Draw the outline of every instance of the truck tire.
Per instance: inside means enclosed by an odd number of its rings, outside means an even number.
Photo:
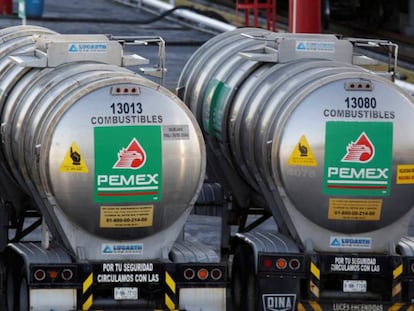
[[[27,278],[24,267],[21,271],[18,285],[19,289],[18,293],[19,297],[18,302],[18,311],[28,311],[29,309],[29,295]]]
[[[9,311],[14,311],[16,302],[15,296],[16,286],[16,281],[15,279],[16,273],[11,265],[7,268],[6,281],[6,310]]]
[[[235,253],[232,266],[231,281],[232,307],[234,311],[257,311],[257,288],[253,253],[251,247],[245,244],[241,244],[237,249]]]
[[[20,298],[22,297],[20,292],[22,287],[20,283],[24,282],[27,290],[27,279],[25,274],[24,263],[22,259],[14,254],[13,252],[9,252],[6,256],[7,260],[6,261],[7,270],[6,277],[6,311],[20,311],[22,307],[26,306],[26,309],[22,309],[26,311],[28,310],[28,304],[24,305]]]

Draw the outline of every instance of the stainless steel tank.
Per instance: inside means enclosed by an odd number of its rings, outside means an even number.
[[[352,65],[353,51],[351,42],[331,36],[309,35],[273,34],[264,30],[241,29],[215,37],[194,54],[183,71],[178,84],[178,93],[196,116],[205,134],[218,143],[224,155],[248,184],[264,198],[275,217],[281,216],[288,229],[305,245],[324,251],[340,250],[345,251],[384,251],[406,232],[409,220],[413,213],[414,195],[414,142],[409,135],[414,129],[414,107],[412,98],[388,80],[358,66]]]
[[[38,193],[52,219],[60,222],[61,229],[68,238],[73,248],[83,247],[89,258],[102,258],[116,254],[115,249],[124,248],[123,255],[147,258],[155,258],[172,244],[179,232],[197,196],[204,178],[205,154],[203,139],[196,121],[185,105],[173,94],[159,85],[139,75],[116,65],[101,63],[97,61],[80,61],[64,63],[52,68],[27,68],[24,75],[13,78],[13,71],[4,73],[0,80],[8,79],[12,80],[9,94],[2,94],[3,109],[1,114],[2,132],[2,150],[10,171],[23,190],[29,193]],[[106,41],[90,42],[76,37],[63,44],[68,54],[60,57],[70,57],[70,53],[97,53],[97,57],[110,47]],[[52,46],[57,37],[46,38],[47,43],[38,46]]]

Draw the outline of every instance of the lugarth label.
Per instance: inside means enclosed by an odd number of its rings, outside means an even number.
[[[68,52],[73,53],[82,53],[103,52],[107,52],[108,48],[107,44],[103,42],[104,43],[72,43],[68,45]]]
[[[389,195],[390,190],[391,170],[392,164],[393,124],[390,122],[326,122],[326,140],[324,178],[324,193],[331,195],[359,195],[382,196]]]
[[[150,126],[103,127],[95,127],[94,131],[95,139],[95,201],[99,203],[130,202],[152,202],[161,200],[162,182],[162,145],[161,126]]]
[[[333,236],[335,237],[330,237],[330,247],[333,248],[352,248],[367,249],[371,249],[372,245],[372,239],[369,237],[345,237]]]

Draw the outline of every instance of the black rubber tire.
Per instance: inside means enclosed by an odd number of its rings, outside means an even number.
[[[26,273],[25,269],[23,268],[20,273],[19,281],[18,286],[19,284],[18,295],[18,311],[29,311],[29,291]]]
[[[15,311],[15,307],[17,302],[16,293],[16,283],[17,285],[16,275],[17,273],[13,267],[13,266],[9,265],[7,269],[6,278],[6,310],[9,311]]]
[[[7,258],[6,286],[6,311],[29,311],[29,293],[27,283],[26,270],[24,269],[24,265],[23,261],[17,256],[11,253],[8,253]],[[23,297],[25,300],[21,301]]]
[[[234,311],[257,311],[257,280],[254,263],[254,256],[251,247],[245,244],[241,244],[236,250],[233,260],[231,278],[231,287],[232,307]]]

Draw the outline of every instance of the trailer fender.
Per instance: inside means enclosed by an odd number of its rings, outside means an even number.
[[[299,253],[299,247],[289,237],[285,236],[278,232],[272,231],[252,231],[254,232],[237,233],[233,240],[232,250],[234,254],[231,272],[231,280],[232,302],[235,310],[248,311],[257,310],[259,303],[258,299],[260,290],[259,288],[258,269],[259,254],[268,253]]]
[[[46,250],[41,247],[39,243],[19,243],[9,244],[6,250],[6,285],[6,290],[7,310],[12,311],[16,309],[27,310],[42,310],[54,299],[56,310],[63,310],[69,306],[71,308],[75,307],[76,301],[76,288],[70,288],[64,289],[60,288],[54,289],[42,288],[30,289],[31,275],[31,265],[36,264],[46,265],[50,263],[62,265],[73,263],[67,253],[61,248],[55,248]]]
[[[404,256],[407,256],[414,257],[414,237],[409,236],[406,236],[402,237],[398,244],[397,248],[397,252]]]
[[[258,264],[258,257],[259,253],[299,253],[300,251],[298,246],[293,240],[286,236],[278,232],[274,231],[253,231],[255,232],[237,233],[235,236],[232,247],[234,251],[243,243],[249,246],[253,254],[254,262],[254,270],[257,274]]]

